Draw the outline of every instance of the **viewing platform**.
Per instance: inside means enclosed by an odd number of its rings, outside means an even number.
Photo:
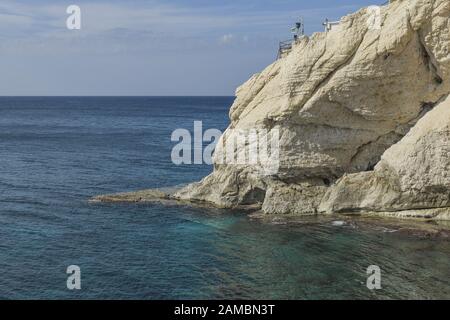
[[[293,39],[279,42],[279,48],[277,56],[277,60],[285,57],[291,52],[294,45],[299,39],[299,38],[304,36],[304,22],[302,17],[299,22],[296,22],[295,27],[290,30],[294,35]],[[340,21],[331,21],[327,18],[322,24],[324,27],[326,33],[339,30],[340,28]],[[388,0],[376,7],[389,5],[391,1]]]
[[[277,59],[280,59],[284,57],[289,54],[292,49],[293,45],[293,44],[295,40],[287,40],[279,43],[279,50],[278,52]]]

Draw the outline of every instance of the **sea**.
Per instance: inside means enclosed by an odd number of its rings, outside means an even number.
[[[202,121],[203,129],[225,129],[229,123],[228,112],[235,97],[0,97],[0,299],[336,299],[450,299],[450,241],[444,238],[415,236],[373,224],[315,218],[288,220],[281,218],[259,219],[240,210],[224,210],[156,203],[106,204],[88,202],[92,196],[111,193],[178,186],[199,180],[211,172],[213,168],[207,164],[175,165],[170,158],[175,143],[170,137],[177,128],[193,131],[195,121]],[[369,287],[370,266],[379,266],[380,289]],[[71,274],[69,266],[78,266],[80,290],[69,286]]]

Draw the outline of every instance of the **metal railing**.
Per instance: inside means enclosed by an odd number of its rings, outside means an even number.
[[[283,57],[289,53],[292,50],[293,44],[296,40],[292,39],[292,40],[281,41],[279,44],[279,48],[278,52],[277,59],[279,59]],[[325,23],[322,24],[325,26],[326,32],[331,30],[333,26],[336,26],[340,24],[340,21],[328,21],[328,19],[326,19]],[[390,0],[384,2],[381,6],[385,6],[390,4]]]
[[[293,42],[295,40],[287,40],[279,43],[279,49],[277,59],[279,59],[283,57],[287,54],[292,50]]]

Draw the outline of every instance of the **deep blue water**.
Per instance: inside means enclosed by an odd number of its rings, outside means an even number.
[[[271,223],[252,219],[243,213],[150,204],[93,204],[86,201],[91,197],[100,194],[179,185],[200,179],[212,170],[206,165],[174,166],[169,157],[174,144],[170,140],[171,132],[178,128],[193,129],[193,121],[201,120],[205,129],[212,128],[224,129],[229,121],[227,116],[233,97],[195,98],[4,98],[0,103],[0,299],[114,298],[123,299],[196,299],[221,298],[292,299],[351,298],[369,299],[392,298],[450,298],[450,246],[448,241],[437,239],[424,239],[387,232],[382,228],[364,228],[353,225],[338,227],[325,220],[312,223]],[[366,289],[366,268],[374,263],[382,268],[382,290],[374,292]],[[66,267],[77,264],[81,268],[82,290],[70,292],[66,287]]]

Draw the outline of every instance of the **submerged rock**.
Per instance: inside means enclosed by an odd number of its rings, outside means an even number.
[[[346,225],[346,222],[344,221],[332,221],[332,226],[341,227]]]

